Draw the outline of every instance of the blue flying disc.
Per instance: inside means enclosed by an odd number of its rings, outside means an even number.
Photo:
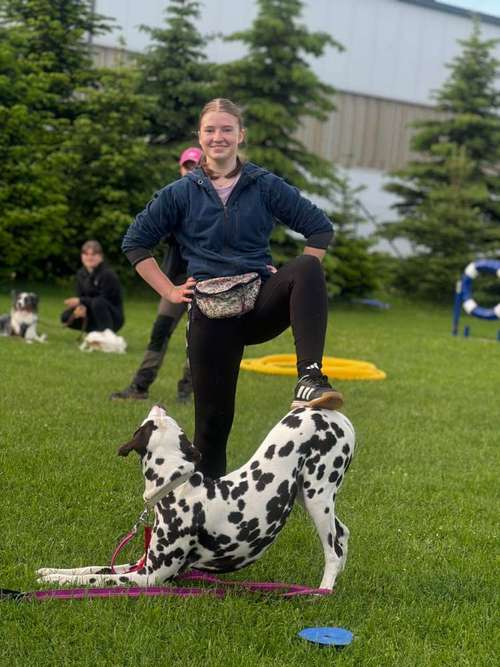
[[[352,632],[343,628],[335,627],[318,627],[316,628],[306,628],[298,633],[298,636],[310,642],[323,645],[345,646],[350,644],[354,638]]]

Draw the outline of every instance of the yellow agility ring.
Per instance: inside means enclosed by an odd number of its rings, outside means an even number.
[[[331,357],[323,357],[322,364],[322,370],[329,378],[347,380],[382,380],[386,378],[386,373],[378,369],[374,364],[364,361]],[[296,354],[277,354],[258,358],[242,359],[240,366],[242,369],[254,372],[277,375],[288,375],[292,376],[296,375]]]

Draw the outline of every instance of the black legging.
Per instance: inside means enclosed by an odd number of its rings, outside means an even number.
[[[239,368],[245,345],[259,344],[276,337],[291,325],[295,342],[298,372],[302,375],[308,365],[315,363],[321,368],[327,320],[327,293],[323,270],[318,259],[309,255],[303,255],[288,263],[266,281],[262,287],[254,309],[240,318],[212,319],[205,317],[194,304],[190,310],[188,340],[188,346],[193,385],[195,408],[195,430],[194,441],[202,454],[201,470],[210,477],[218,477],[226,473],[226,444],[233,421],[235,397]]]

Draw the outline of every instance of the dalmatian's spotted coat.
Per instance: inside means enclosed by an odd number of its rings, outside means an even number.
[[[127,583],[145,587],[161,584],[190,567],[208,571],[225,572],[237,570],[251,564],[263,555],[281,531],[297,496],[309,513],[321,538],[326,567],[319,587],[332,590],[337,576],[345,564],[349,531],[335,516],[335,498],[353,456],[355,433],[350,421],[340,412],[316,408],[297,408],[288,413],[270,432],[249,462],[234,472],[215,480],[204,477],[195,467],[201,456],[177,424],[161,406],[154,406],[131,440],[118,450],[124,456],[134,449],[140,455],[145,482],[144,500],[154,507],[155,516],[152,537],[144,566],[135,572],[128,572],[130,565],[117,566],[114,575],[109,567],[94,566],[75,569],[38,569],[39,581],[63,584],[117,585]]]

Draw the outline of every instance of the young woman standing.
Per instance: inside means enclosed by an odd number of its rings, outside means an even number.
[[[319,406],[336,410],[343,405],[342,395],[331,387],[321,370],[327,321],[327,290],[320,262],[333,235],[332,225],[324,213],[279,177],[249,162],[242,163],[238,156],[238,146],[244,141],[245,133],[240,109],[229,100],[219,98],[209,102],[200,113],[198,137],[203,154],[201,165],[186,177],[162,189],[138,216],[125,235],[122,248],[142,278],[163,297],[174,303],[191,303],[189,322],[188,345],[195,404],[195,443],[202,453],[201,470],[211,477],[222,476],[226,470],[226,445],[234,415],[234,404],[239,368],[245,345],[258,344],[276,337],[291,325],[296,346],[298,379],[292,406]],[[195,285],[207,279],[236,276],[251,272],[258,273],[262,282],[253,310],[239,316],[212,318],[202,312],[193,294]],[[273,267],[269,246],[269,239],[276,219],[307,238],[304,253],[278,270]],[[188,279],[181,285],[175,286],[160,269],[151,251],[167,233],[173,233],[188,264]]]

